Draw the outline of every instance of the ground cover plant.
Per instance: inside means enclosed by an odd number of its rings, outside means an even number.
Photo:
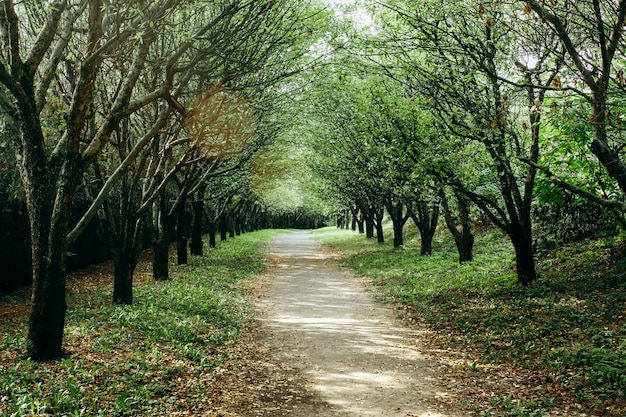
[[[420,257],[416,237],[408,238],[404,248],[394,249],[388,244],[380,245],[352,232],[336,229],[325,229],[317,234],[318,238],[343,252],[342,262],[360,276],[367,277],[374,292],[398,304],[405,319],[424,321],[433,331],[432,345],[440,352],[451,352],[451,385],[460,392],[464,406],[478,416],[518,416],[577,415],[618,417],[626,415],[626,312],[625,249],[619,239],[588,240],[554,250],[538,262],[539,280],[527,288],[516,283],[513,250],[499,231],[488,228],[477,235],[474,262],[459,265],[453,242],[446,232],[439,234],[435,240],[432,257]]]
[[[70,294],[64,358],[58,361],[39,363],[23,357],[28,308],[26,292],[0,299],[0,415],[13,416],[37,415],[72,416],[177,415],[201,414],[211,409],[212,402],[221,395],[220,374],[231,347],[235,345],[247,319],[248,308],[245,302],[246,282],[266,270],[266,242],[281,231],[270,230],[246,234],[218,245],[217,249],[206,251],[205,257],[191,257],[189,265],[173,266],[170,281],[152,282],[148,263],[140,264],[135,290],[136,300],[131,306],[111,305],[112,266],[103,265],[86,270],[71,279],[69,285]]]

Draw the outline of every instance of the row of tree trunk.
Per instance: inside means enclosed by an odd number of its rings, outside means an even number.
[[[470,200],[460,192],[454,191],[457,214],[453,214],[446,194],[441,187],[437,192],[438,199],[413,201],[400,198],[390,195],[381,200],[381,204],[377,206],[352,205],[337,214],[337,227],[351,229],[365,235],[368,239],[376,237],[379,243],[385,243],[383,224],[385,216],[385,211],[392,223],[393,231],[393,247],[400,247],[404,245],[404,227],[410,217],[420,232],[420,238],[421,256],[432,255],[432,244],[438,224],[441,209],[443,209],[445,224],[453,237],[459,254],[459,263],[473,261],[473,252],[474,236],[472,232],[470,214]]]

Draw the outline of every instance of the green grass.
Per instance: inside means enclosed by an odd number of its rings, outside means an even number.
[[[191,257],[189,265],[171,267],[171,280],[163,282],[146,282],[135,285],[135,303],[130,306],[111,305],[111,288],[98,289],[70,297],[66,324],[65,348],[69,354],[57,362],[37,363],[23,357],[27,318],[15,329],[1,329],[0,349],[0,415],[13,416],[35,415],[82,416],[168,415],[191,410],[200,413],[219,386],[214,373],[227,359],[229,347],[235,344],[247,321],[248,307],[245,302],[246,282],[266,269],[266,242],[282,231],[264,231],[246,234],[219,245],[217,249],[207,249],[204,257]]]
[[[601,416],[626,416],[626,288],[624,248],[610,240],[587,241],[561,248],[538,260],[539,280],[529,288],[516,284],[513,250],[506,237],[493,228],[476,237],[474,262],[459,266],[454,244],[448,233],[440,232],[434,243],[433,256],[419,256],[418,236],[410,231],[404,248],[394,249],[390,243],[381,245],[352,232],[328,228],[315,233],[319,239],[345,253],[342,262],[360,276],[369,277],[375,292],[385,299],[399,303],[420,316],[435,330],[443,343],[456,350],[473,352],[473,356],[481,358],[479,365],[506,364],[534,375],[535,383],[543,388],[535,398],[524,401],[510,397],[510,392],[503,392],[493,399],[489,409],[499,409],[497,416],[542,416],[552,409],[557,410],[567,401]],[[476,409],[477,415],[493,415],[482,409]]]

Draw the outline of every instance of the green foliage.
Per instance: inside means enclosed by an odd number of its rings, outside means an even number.
[[[459,264],[458,255],[451,238],[447,233],[440,233],[435,236],[432,256],[417,257],[415,250],[419,243],[419,236],[408,227],[405,248],[391,251],[388,247],[364,239],[362,235],[345,236],[345,231],[326,229],[320,235],[323,241],[336,247],[350,256],[342,260],[358,274],[373,279],[376,284],[384,287],[386,294],[409,301],[413,301],[442,293],[454,293],[461,289],[469,289],[479,291],[488,288],[511,285],[514,274],[514,258],[510,244],[502,241],[502,233],[493,229],[481,241],[477,241],[475,249],[475,262]]]
[[[214,371],[227,359],[229,346],[235,343],[247,321],[248,308],[244,299],[247,280],[265,271],[266,242],[281,231],[265,231],[246,234],[236,239],[225,242],[202,258],[192,257],[189,265],[173,267],[172,279],[165,282],[142,282],[137,285],[135,303],[130,306],[109,305],[109,290],[96,289],[91,292],[83,292],[71,297],[67,323],[67,356],[56,363],[39,363],[21,358],[20,345],[25,330],[25,323],[17,330],[4,330],[0,345],[0,414],[10,416],[36,415],[81,416],[166,415],[195,407],[215,388]]]
[[[535,204],[533,212],[535,225],[534,230],[537,253],[544,254],[548,251],[569,243],[582,241],[583,239],[597,237],[615,236],[620,232],[623,219],[623,215],[615,210],[608,209],[589,202],[583,198],[577,197],[563,190],[556,189],[550,185],[551,193],[550,202]]]
[[[501,394],[494,398],[491,402],[494,407],[503,411],[502,417],[542,417],[547,416],[547,413],[536,404],[532,402],[525,404],[518,400],[514,400],[511,396]],[[483,415],[491,415],[486,413]]]

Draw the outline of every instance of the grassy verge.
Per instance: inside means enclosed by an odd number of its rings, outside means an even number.
[[[215,250],[206,250],[206,257],[191,257],[189,266],[172,266],[172,279],[163,283],[146,280],[135,285],[135,303],[131,306],[111,306],[111,287],[93,287],[70,296],[66,327],[66,358],[51,363],[37,363],[23,357],[27,317],[22,314],[17,325],[8,320],[0,324],[0,415],[106,416],[200,414],[211,409],[212,400],[220,396],[219,373],[231,345],[235,343],[247,319],[247,307],[245,301],[246,281],[265,270],[266,242],[281,231],[265,231],[246,234],[222,244]],[[15,306],[20,303],[6,296],[0,304]]]
[[[528,376],[531,385],[522,387],[509,386],[506,391],[491,393],[488,404],[468,399],[465,404],[479,416],[523,416],[568,415],[555,413],[567,409],[590,413],[589,415],[618,417],[626,415],[626,288],[624,248],[610,240],[587,241],[559,249],[538,262],[539,280],[534,285],[524,288],[516,284],[512,249],[506,238],[495,229],[477,235],[474,263],[459,266],[453,242],[444,232],[435,240],[433,256],[421,257],[418,252],[416,235],[409,236],[407,245],[401,249],[393,249],[390,244],[380,245],[350,232],[333,229],[325,229],[317,233],[319,239],[347,254],[342,261],[359,275],[370,278],[376,291],[388,299],[397,301],[422,318],[436,331],[439,343],[460,352],[470,352],[475,361],[465,370],[475,377],[494,364]]]

